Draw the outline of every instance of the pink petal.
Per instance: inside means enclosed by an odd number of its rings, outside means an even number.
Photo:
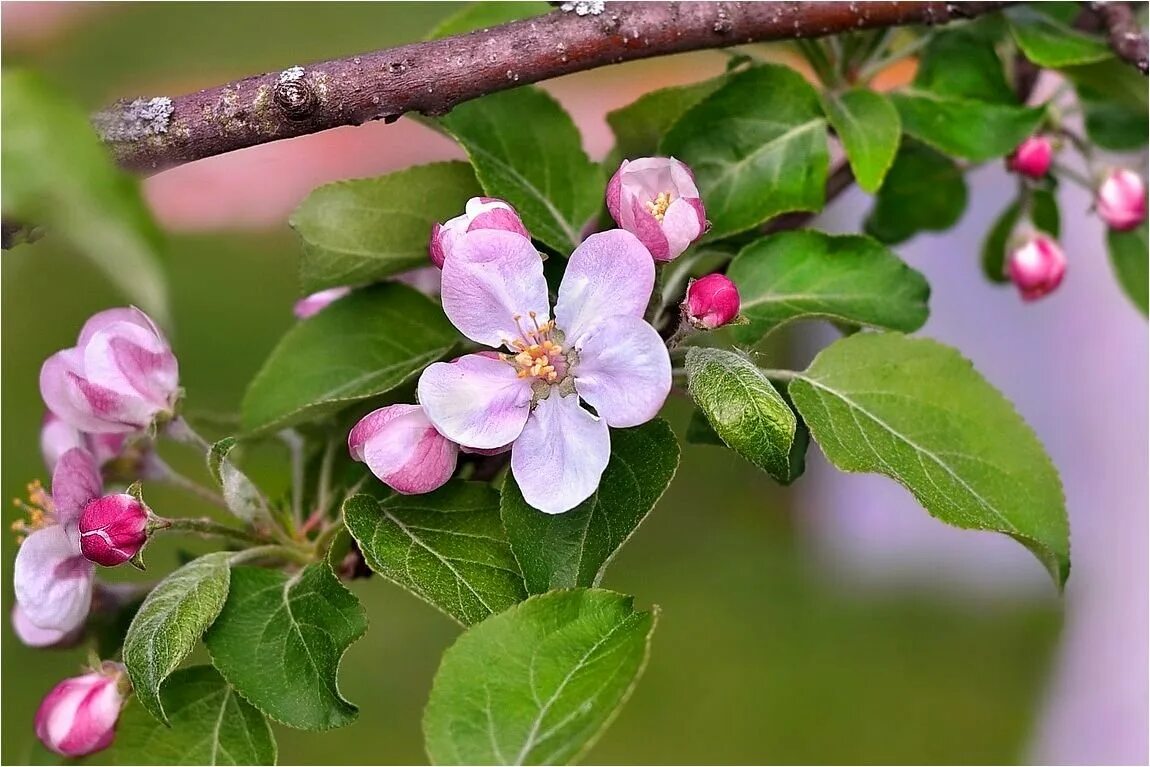
[[[96,332],[82,348],[84,369],[84,377],[94,384],[128,397],[141,399],[155,411],[169,407],[178,385],[178,364],[167,343],[153,332],[129,323],[113,323]],[[148,421],[156,413],[150,412]]]
[[[670,357],[663,341],[655,330],[641,318],[616,316],[595,325],[585,335],[581,346],[577,348],[579,360],[573,372],[577,392],[599,415],[610,426],[619,428],[635,426],[647,422],[656,416],[668,396],[672,381]]]
[[[530,235],[517,214],[508,207],[490,205],[476,214],[467,228],[467,232],[483,229],[495,229],[514,232],[529,239]]]
[[[546,514],[558,514],[571,510],[594,493],[610,457],[610,438],[606,421],[592,415],[581,407],[577,395],[562,396],[553,388],[549,396],[538,403],[512,450],[511,469],[527,503]]]
[[[35,728],[37,736],[46,747],[62,755],[76,757],[90,754],[107,747],[114,739],[115,726],[124,700],[118,688],[116,676],[93,673],[64,680],[46,695],[35,715]]]
[[[298,319],[305,319],[316,314],[328,306],[351,292],[351,288],[347,286],[341,286],[320,291],[309,295],[294,304],[293,313]]]
[[[391,279],[409,286],[430,297],[439,297],[441,290],[441,274],[440,269],[433,267],[422,267],[394,275]]]
[[[60,457],[70,449],[84,446],[84,441],[82,433],[49,410],[45,414],[41,427],[40,444],[43,460],[49,471],[53,471]]]
[[[462,235],[444,264],[442,284],[442,302],[446,315],[463,334],[474,341],[494,347],[506,345],[521,335],[515,318],[528,323],[529,312],[534,311],[540,324],[549,319],[548,295],[542,260],[530,241],[521,235],[501,230],[478,230]]]
[[[13,583],[17,601],[23,613],[32,624],[42,629],[70,632],[83,624],[87,617],[91,602],[94,566],[79,553],[78,536],[68,532],[63,525],[52,525],[33,532],[19,547],[14,564]]]
[[[93,384],[84,377],[81,352],[77,349],[65,349],[49,357],[42,366],[40,376],[40,392],[45,404],[65,421],[84,432],[95,433],[125,433],[136,431],[147,423],[147,412],[140,401]]]
[[[462,357],[451,363],[434,363],[425,370],[418,381],[418,398],[428,418],[441,434],[458,444],[481,449],[495,449],[512,442],[518,437],[527,420],[532,394],[530,380],[518,378],[514,369],[508,363],[477,354]]]
[[[53,473],[51,488],[51,493],[57,520],[62,525],[66,525],[77,520],[86,503],[95,498],[100,497],[103,491],[103,484],[98,464],[94,456],[84,448],[74,448],[65,452],[60,458]]]
[[[564,332],[566,345],[578,345],[582,335],[601,319],[617,315],[642,317],[647,307],[654,284],[655,270],[650,254],[632,233],[617,229],[589,236],[571,255],[559,291],[555,312],[558,327]]]
[[[612,176],[608,183],[605,195],[605,201],[607,209],[612,217],[621,227],[625,224],[619,219],[622,211],[622,174],[623,170],[627,165],[627,160],[623,160],[619,168]]]
[[[62,631],[54,629],[44,629],[37,626],[29,620],[19,604],[14,604],[11,616],[11,620],[14,632],[23,644],[30,647],[41,648],[69,645],[73,638],[78,639],[78,631]]]
[[[134,307],[123,307],[105,310],[92,315],[83,326],[79,335],[77,346],[84,347],[96,333],[111,325],[118,323],[128,323],[139,327],[154,334],[162,337],[161,333],[149,317],[142,311]]]
[[[649,211],[641,198],[636,197],[631,200],[631,206],[630,224],[626,229],[635,234],[649,252],[651,257],[657,261],[668,261],[678,254],[672,254],[662,223]]]
[[[419,406],[407,405],[393,405],[370,413],[356,425],[349,436],[349,444],[353,457],[366,463],[373,474],[395,491],[405,494],[423,494],[438,488],[450,479],[455,470],[458,452],[458,446],[438,433]]]
[[[670,163],[671,179],[675,192],[679,197],[696,199],[701,196],[697,187],[693,171],[684,163],[671,156]]]
[[[662,230],[668,244],[668,260],[673,259],[684,252],[690,244],[702,234],[703,230],[698,211],[691,201],[680,198],[673,201],[665,212],[662,224]]]

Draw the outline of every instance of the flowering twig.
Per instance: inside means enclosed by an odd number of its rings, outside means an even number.
[[[259,144],[378,119],[391,121],[408,112],[440,116],[459,104],[489,93],[625,61],[753,42],[820,37],[848,31],[913,24],[938,24],[981,15],[1004,7],[1004,2],[872,2],[860,3],[768,2],[663,3],[611,2],[600,14],[581,16],[560,11],[479,31],[251,77],[182,96],[142,99],[119,103],[94,119],[123,167],[149,172]]]
[[[1148,53],[1148,40],[1146,32],[1140,28],[1128,3],[1122,2],[1095,2],[1090,5],[1095,13],[1101,17],[1111,47],[1117,56],[1135,66],[1145,75],[1150,74],[1150,53]]]

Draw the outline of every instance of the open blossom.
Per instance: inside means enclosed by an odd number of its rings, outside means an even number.
[[[1007,159],[1007,165],[1010,170],[1033,179],[1041,179],[1047,174],[1053,158],[1054,150],[1053,143],[1049,137],[1040,135],[1029,137],[1019,145]]]
[[[686,319],[697,328],[708,330],[718,328],[731,322],[738,314],[740,307],[740,295],[734,283],[724,275],[715,273],[690,282],[682,308]]]
[[[56,353],[45,361],[40,374],[40,390],[45,403],[56,415],[79,430],[93,434],[126,433],[147,429],[160,416],[172,413],[178,393],[178,364],[164,335],[146,314],[135,308],[119,308],[100,312],[89,319],[82,329],[76,346]]]
[[[397,492],[405,494],[420,494],[429,492],[443,485],[454,473],[458,455],[458,446],[440,434],[425,415],[423,408],[417,405],[397,404],[378,409],[364,416],[351,431],[348,438],[349,451],[354,460],[365,463],[376,477]]]
[[[1033,234],[1012,248],[1008,255],[1007,272],[1024,300],[1031,301],[1041,298],[1056,289],[1063,279],[1066,269],[1066,259],[1057,242],[1045,234],[1039,232]]]
[[[146,543],[148,538],[146,529],[151,515],[148,508],[136,496],[126,493],[108,495],[92,500],[86,504],[79,518],[80,545],[83,555],[90,561],[106,567],[114,567],[132,559]]]
[[[542,261],[529,240],[508,231],[474,231],[459,241],[443,272],[443,307],[449,319],[468,339],[506,351],[498,355],[468,354],[451,363],[435,363],[423,371],[417,393],[428,419],[444,437],[466,447],[492,451],[511,444],[511,470],[528,504],[547,513],[561,513],[574,507],[595,492],[611,449],[608,427],[634,427],[655,417],[672,385],[670,359],[663,341],[643,317],[654,283],[654,262],[636,236],[618,229],[590,236],[570,257],[551,318]]]
[[[529,238],[530,236],[515,210],[503,200],[487,197],[474,197],[467,201],[464,213],[441,224],[437,223],[433,226],[429,247],[429,257],[437,268],[442,269],[445,260],[453,251],[460,238],[468,232],[486,229],[509,231]]]
[[[1110,228],[1121,231],[1132,229],[1142,223],[1146,218],[1146,188],[1141,176],[1136,172],[1123,168],[1116,168],[1110,171],[1099,186],[1096,195],[1096,205],[1098,213]]]
[[[37,737],[49,749],[66,757],[81,757],[104,749],[113,743],[116,725],[124,700],[120,685],[125,673],[124,666],[106,661],[100,670],[63,680],[45,696],[35,716],[35,729]]]
[[[13,581],[16,599],[23,617],[40,629],[69,633],[85,622],[91,604],[93,584],[93,565],[83,555],[80,548],[79,517],[87,503],[101,495],[102,484],[95,458],[83,448],[73,448],[60,457],[53,474],[51,496],[35,483],[29,487],[28,522],[13,526],[27,536],[20,545],[15,559]]]
[[[656,261],[668,261],[677,257],[706,231],[707,225],[704,208],[692,173],[686,165],[675,158],[651,157],[632,161],[624,160],[608,184],[606,195],[606,204],[613,218],[620,227],[636,235]]]

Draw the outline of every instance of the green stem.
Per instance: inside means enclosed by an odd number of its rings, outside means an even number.
[[[760,371],[769,378],[778,380],[789,381],[803,377],[801,371],[796,371],[784,369],[780,369],[760,368]]]
[[[221,494],[177,472],[168,465],[157,458],[156,462],[159,474],[155,477],[156,481],[164,482],[194,495],[207,502],[225,509],[228,508],[226,501]]]
[[[1057,175],[1065,178],[1079,185],[1093,194],[1095,191],[1095,184],[1088,178],[1080,173],[1061,164],[1055,163],[1052,167],[1053,172]]]
[[[287,446],[290,452],[292,496],[292,517],[295,529],[299,529],[302,525],[304,520],[303,507],[303,490],[305,466],[304,455],[304,444],[302,438],[294,430],[288,429],[279,433],[279,437]]]
[[[873,61],[861,68],[858,75],[858,82],[867,83],[879,73],[893,64],[916,54],[930,42],[932,36],[928,34],[918,38],[894,52]]]
[[[169,422],[164,431],[166,435],[179,442],[198,447],[204,450],[205,454],[211,451],[211,444],[196,432],[190,425],[184,417],[176,417],[176,418]]]
[[[314,552],[317,557],[325,556],[327,549],[335,538],[344,527],[342,514],[340,514],[328,527],[324,529],[316,539],[314,543]]]
[[[178,532],[191,533],[204,536],[223,538],[242,543],[267,543],[268,538],[252,531],[236,528],[222,524],[208,518],[176,518],[166,520],[159,526],[155,528],[157,532]]]

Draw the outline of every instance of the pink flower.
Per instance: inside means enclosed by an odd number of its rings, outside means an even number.
[[[643,317],[654,283],[654,262],[636,236],[618,229],[590,236],[569,258],[551,320],[542,261],[529,240],[508,231],[475,231],[460,240],[443,270],[443,307],[449,319],[468,339],[508,351],[495,358],[482,354],[465,355],[453,363],[432,363],[420,377],[417,394],[428,419],[444,437],[466,447],[488,450],[511,444],[511,469],[528,503],[547,513],[560,513],[575,507],[595,491],[610,454],[609,428],[640,425],[656,416],[672,385],[670,359],[663,341]],[[582,401],[595,409],[595,415],[582,406]]]
[[[1023,299],[1027,301],[1037,300],[1055,290],[1063,279],[1066,269],[1066,259],[1057,242],[1045,234],[1037,232],[1013,248],[1008,255],[1007,271],[1012,281],[1018,289]]]
[[[620,227],[636,235],[656,261],[668,261],[675,258],[706,231],[707,225],[704,208],[691,170],[675,158],[653,157],[630,161],[624,160],[609,182],[606,194],[606,204],[613,218]]]
[[[311,294],[296,302],[293,308],[294,315],[299,319],[305,319],[314,315],[332,303],[345,296],[351,292],[351,287],[344,286],[324,290]]]
[[[24,645],[36,648],[68,648],[77,644],[84,634],[84,627],[83,623],[69,631],[63,631],[52,629],[43,629],[31,622],[24,613],[19,604],[15,604],[11,613],[11,621],[14,632]]]
[[[68,450],[78,446],[84,448],[92,454],[100,466],[121,457],[125,450],[126,435],[117,433],[89,434],[80,431],[51,412],[47,411],[42,422],[40,443],[43,459],[49,471],[53,471],[60,456]]]
[[[124,699],[120,686],[125,667],[117,663],[105,662],[100,670],[64,680],[53,688],[45,697],[35,715],[35,734],[47,748],[63,756],[74,757],[84,756],[107,748],[114,741],[115,727]]]
[[[1046,175],[1051,164],[1054,152],[1053,144],[1049,137],[1043,136],[1031,136],[1015,149],[1013,153],[1007,158],[1007,166],[1009,170],[1033,179],[1041,179]]]
[[[1098,213],[1110,228],[1121,231],[1135,228],[1146,219],[1146,189],[1141,176],[1136,172],[1123,168],[1115,168],[1108,173],[1100,185],[1096,193],[1096,205]]]
[[[432,491],[443,485],[454,474],[458,453],[458,446],[441,435],[430,422],[421,407],[417,405],[398,404],[378,409],[364,416],[350,432],[348,438],[349,451],[354,460],[365,463],[376,477],[397,492],[405,494],[420,494]]]
[[[720,327],[732,321],[739,312],[740,298],[737,288],[733,282],[723,274],[714,273],[690,282],[682,309],[687,320],[697,328],[708,330]]]
[[[529,239],[530,235],[512,206],[500,199],[485,197],[473,197],[466,203],[465,213],[441,224],[437,223],[433,226],[429,247],[429,257],[436,267],[442,269],[445,260],[453,251],[460,238],[468,232],[480,230],[500,230],[513,232]]]
[[[44,492],[36,483],[30,486],[29,521],[18,528],[28,535],[20,546],[15,559],[13,581],[17,604],[28,622],[41,629],[68,633],[85,623],[91,603],[93,583],[93,566],[83,555],[80,548],[79,519],[82,509],[102,492],[102,482],[94,457],[82,448],[73,448],[60,457],[53,474],[51,496]]]
[[[56,353],[45,361],[40,374],[41,395],[50,409],[62,419],[81,431],[97,434],[134,432],[148,429],[158,417],[171,414],[178,394],[178,364],[163,334],[147,315],[135,308],[120,308],[103,311],[90,318],[81,331],[77,346]]]
[[[113,567],[132,559],[148,540],[146,529],[150,516],[148,508],[135,496],[125,493],[101,496],[89,502],[84,508],[79,519],[80,545],[83,555],[90,561],[106,567]]]

